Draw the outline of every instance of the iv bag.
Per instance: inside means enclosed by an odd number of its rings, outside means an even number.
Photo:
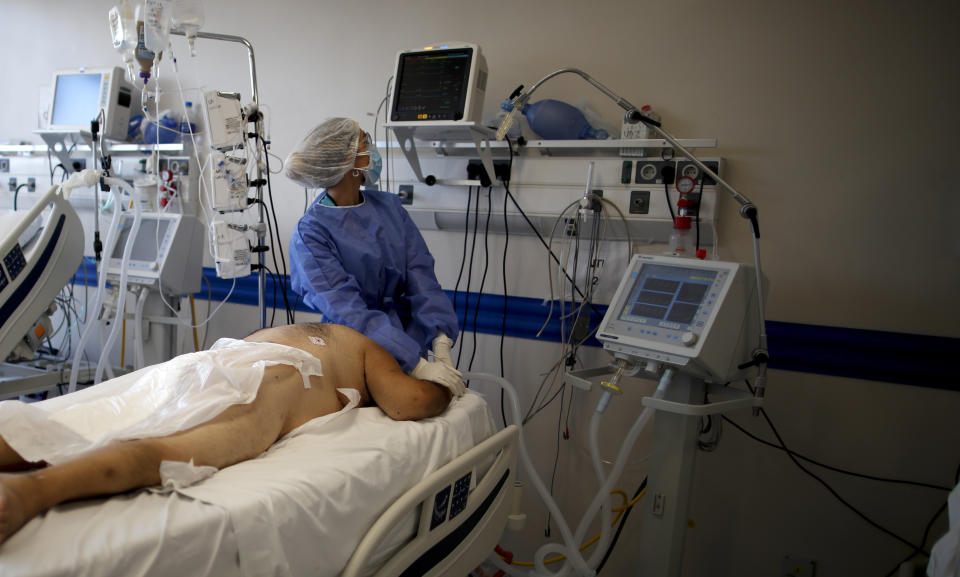
[[[144,0],[143,20],[144,24],[144,44],[146,48],[157,54],[163,51],[169,42],[169,8],[167,0]]]
[[[204,17],[203,8],[200,0],[172,0],[171,10],[170,15],[171,25],[182,30],[186,36],[191,52],[191,56],[195,56],[195,39],[198,31],[204,24]]]

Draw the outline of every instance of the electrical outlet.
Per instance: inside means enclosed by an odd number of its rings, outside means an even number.
[[[682,161],[678,163],[677,177],[687,176],[693,179],[699,185],[702,172],[698,166],[692,162],[688,161]],[[715,173],[719,175],[719,163],[716,161],[703,161],[703,164]],[[705,177],[703,184],[707,186],[715,185],[716,183],[712,177]]]
[[[655,184],[662,183],[662,171],[666,163],[662,161],[654,161],[637,161],[636,166],[635,183],[642,184]]]
[[[467,167],[467,177],[471,180],[480,180],[482,187],[490,187],[492,184],[485,168],[480,159],[469,159]],[[496,178],[501,181],[510,179],[510,162],[507,160],[494,160],[493,163]]]
[[[635,190],[630,192],[630,200],[628,212],[631,214],[649,214],[650,202],[650,191],[639,190]]]
[[[10,192],[14,192],[16,190],[17,184],[17,179],[14,177],[10,177],[8,183],[8,188]]]
[[[0,158],[0,172],[9,172],[10,170],[10,163],[9,159],[5,158]]]
[[[35,178],[31,177],[29,178],[28,179],[28,184],[27,188],[28,192],[35,192],[36,188],[36,182]]]
[[[413,200],[414,189],[413,185],[400,185],[398,191],[397,196],[400,198],[401,204],[409,205],[412,204]]]
[[[564,222],[565,228],[565,236],[576,236],[578,232],[577,220],[574,218],[566,218]]]
[[[788,555],[783,558],[781,573],[784,577],[815,577],[816,565],[816,561],[808,558],[796,557]]]

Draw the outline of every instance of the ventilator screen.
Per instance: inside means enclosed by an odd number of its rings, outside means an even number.
[[[650,326],[677,329],[685,328],[694,322],[698,309],[705,299],[716,277],[716,271],[652,264],[643,266],[638,273],[625,307],[619,316],[620,320],[642,324]]]

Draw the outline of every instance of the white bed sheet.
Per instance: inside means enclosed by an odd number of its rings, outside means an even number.
[[[45,576],[290,575],[335,576],[343,569],[363,535],[390,503],[419,480],[495,432],[485,400],[470,392],[454,401],[442,416],[417,422],[394,422],[376,408],[355,409],[318,425],[309,422],[256,459],[229,467],[196,485],[165,494],[147,491],[60,506],[32,521],[0,547],[0,576]],[[381,559],[385,559],[416,531],[413,516],[384,546]]]

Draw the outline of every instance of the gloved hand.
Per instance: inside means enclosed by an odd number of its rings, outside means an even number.
[[[454,342],[449,337],[442,332],[439,332],[432,342],[432,350],[436,360],[443,363],[451,368],[455,368],[451,356],[451,348]]]
[[[429,362],[421,357],[418,363],[409,374],[415,378],[432,382],[448,388],[455,396],[462,396],[465,392],[466,388],[461,379],[462,375],[459,371],[441,362]]]

